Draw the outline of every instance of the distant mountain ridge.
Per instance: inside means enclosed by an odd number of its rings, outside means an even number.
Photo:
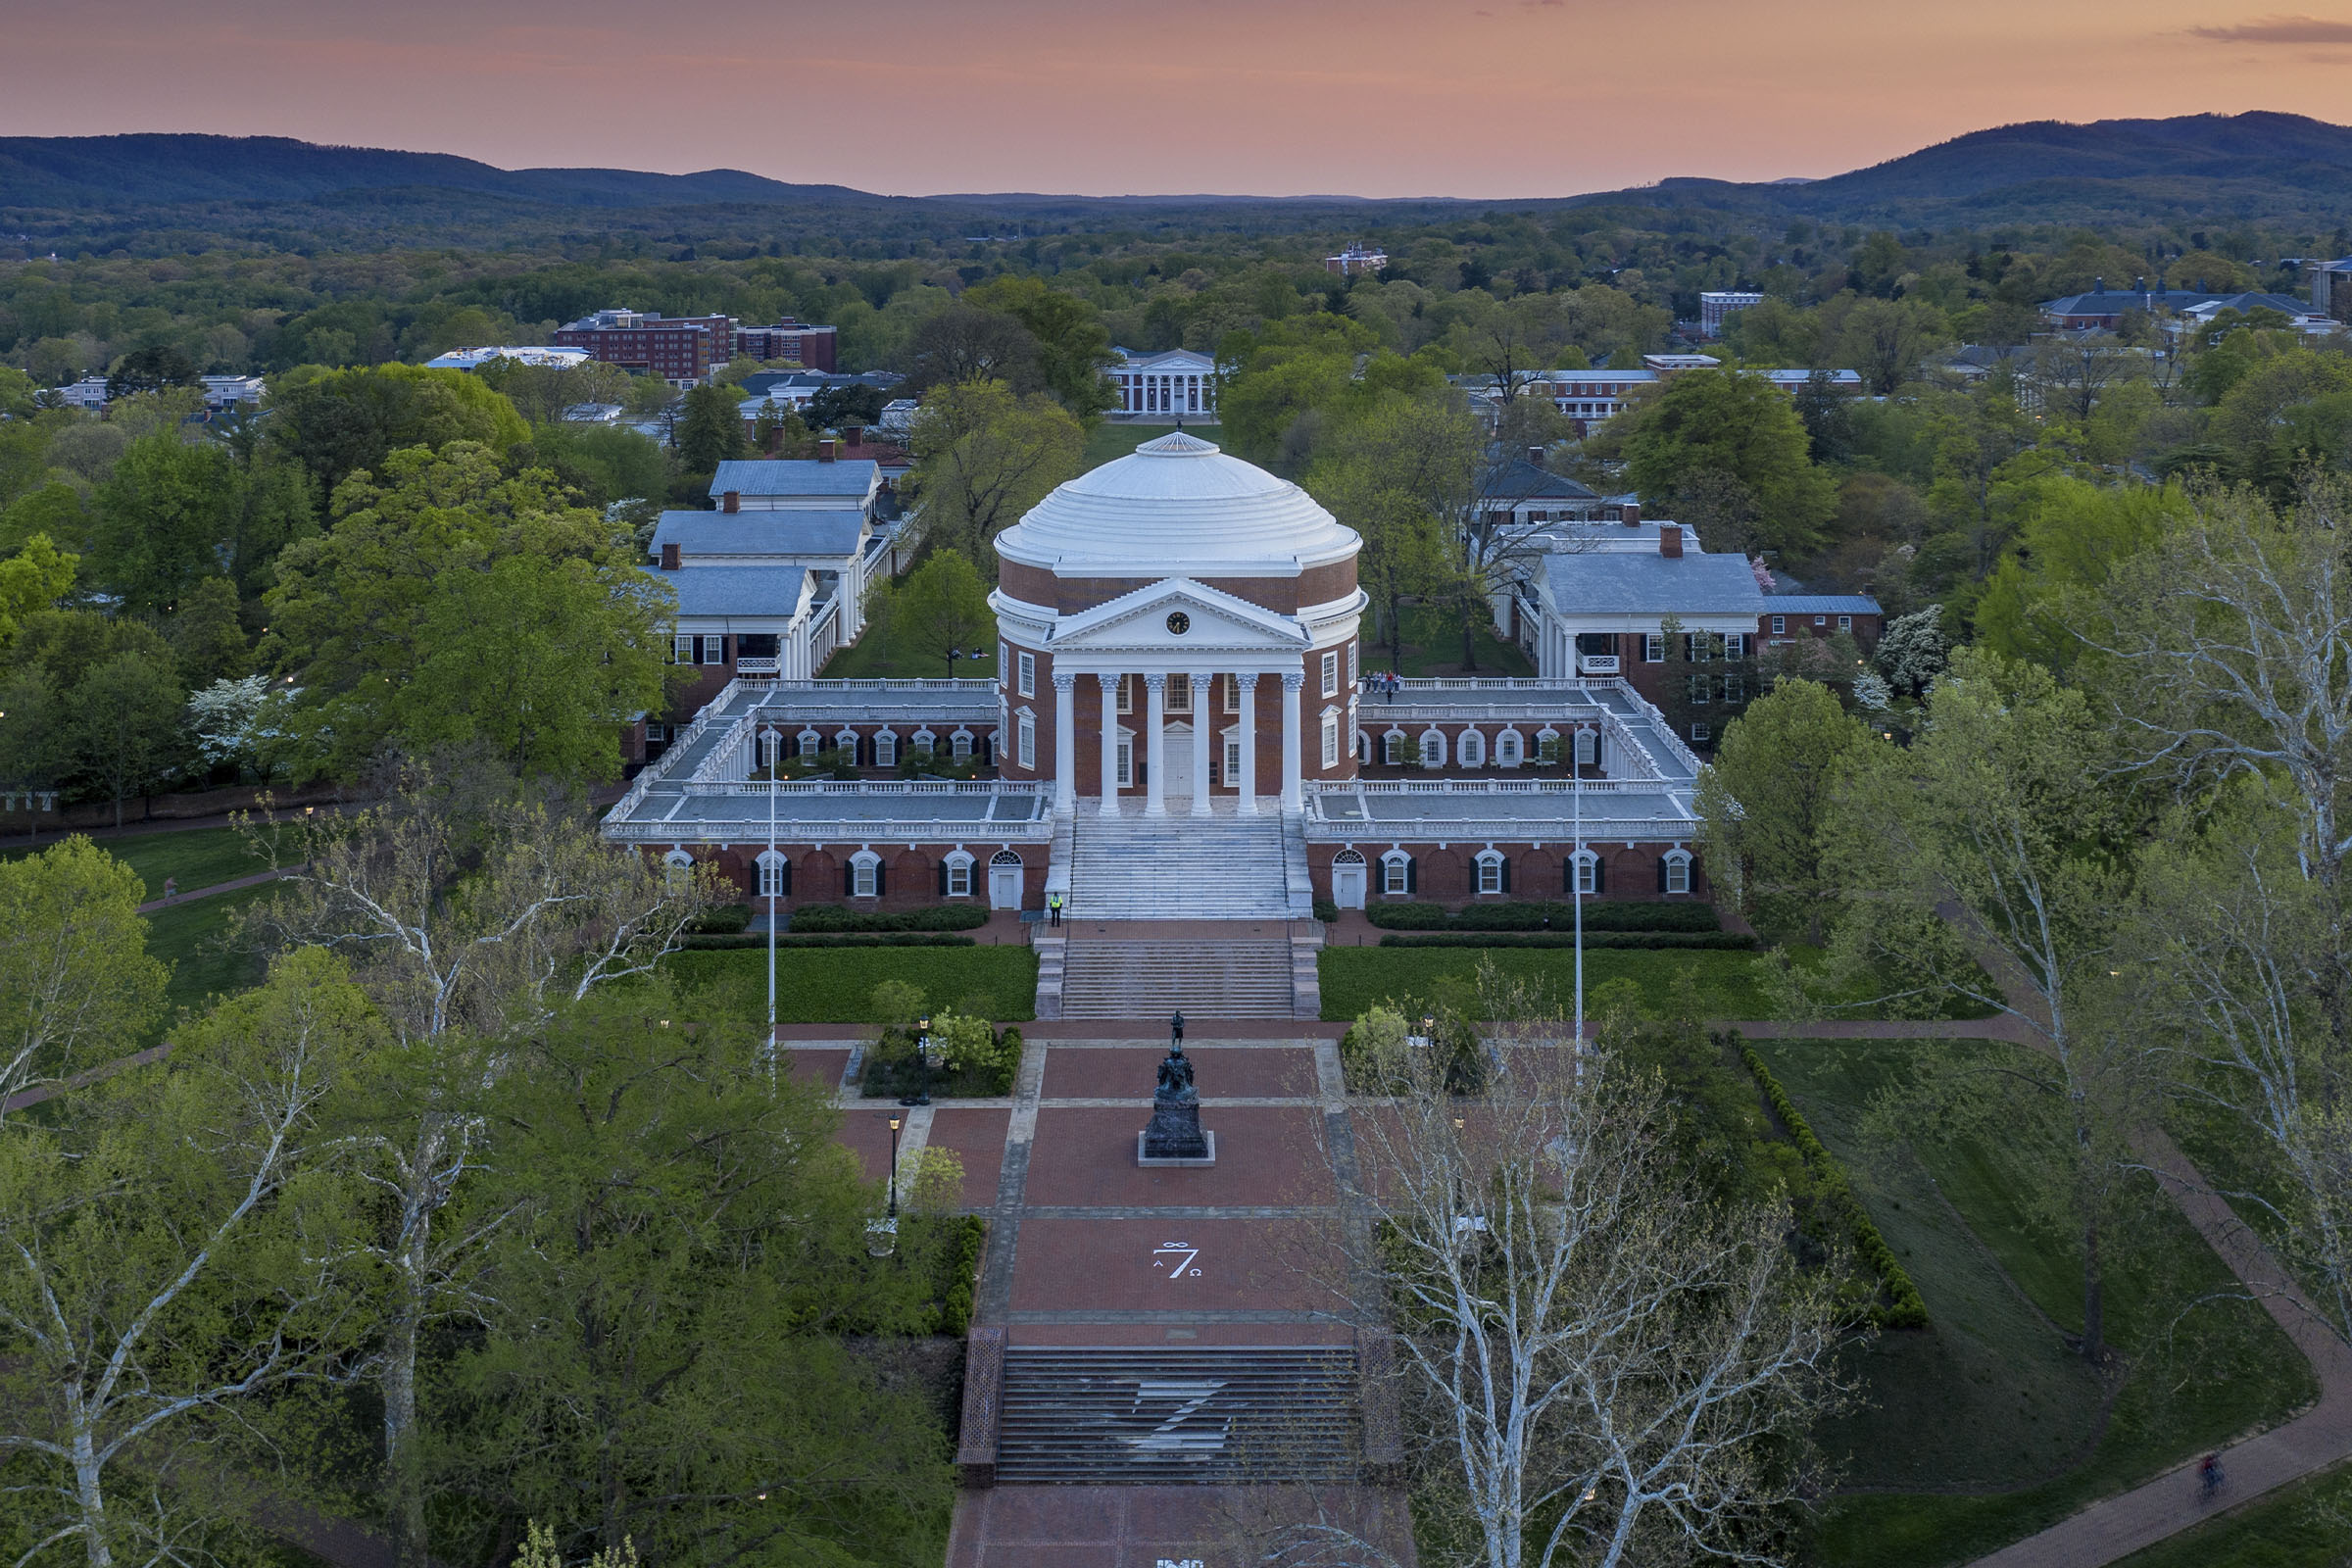
[[[1427,220],[1467,210],[1538,210],[1597,205],[1690,207],[1909,225],[2159,220],[2307,221],[2316,227],[2352,220],[2352,128],[2285,113],[2257,112],[2082,122],[2031,122],[1975,131],[1880,164],[1822,178],[1738,183],[1692,175],[1615,192],[1520,200],[1173,195],[1105,197],[1010,192],[895,198],[829,183],[793,183],[726,168],[677,175],[611,169],[505,169],[455,155],[316,144],[287,138],[151,133],[86,137],[0,137],[0,215],[13,226],[59,235],[238,228],[281,243],[288,232],[384,236],[389,229],[430,228],[435,213],[454,213],[473,235],[502,226],[574,226],[588,220],[686,237],[723,208],[734,225],[838,218],[851,223],[957,232],[957,224],[1004,220],[1055,226],[1282,227]]]

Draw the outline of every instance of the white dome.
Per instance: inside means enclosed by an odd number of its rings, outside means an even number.
[[[1299,487],[1249,463],[1225,455],[1213,444],[1178,431],[1139,446],[1133,455],[1105,464],[1060,486],[995,540],[1001,558],[1073,577],[1189,576],[1194,577],[1283,576],[1355,555],[1361,537],[1338,521]]]

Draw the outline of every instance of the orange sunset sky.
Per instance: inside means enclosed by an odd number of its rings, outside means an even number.
[[[675,172],[720,167],[896,193],[997,191],[1563,195],[1689,173],[1747,179],[1833,173],[2001,122],[2273,109],[2352,122],[2352,6],[2294,13],[2209,0],[1982,0],[1934,6],[1875,0],[0,0],[0,134],[171,130],[256,133],[463,154],[504,166],[599,165]]]

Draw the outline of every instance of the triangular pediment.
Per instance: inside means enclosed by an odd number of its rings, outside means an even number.
[[[1152,649],[1179,652],[1189,649],[1294,651],[1307,646],[1307,634],[1294,619],[1187,578],[1169,578],[1057,621],[1049,644],[1053,652]],[[1184,616],[1182,632],[1171,629],[1170,616]]]

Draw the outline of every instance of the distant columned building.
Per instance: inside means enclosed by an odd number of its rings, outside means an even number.
[[[1121,395],[1117,412],[1132,416],[1198,416],[1205,421],[1216,417],[1215,364],[1209,357],[1183,348],[1154,355],[1139,355],[1123,349],[1113,349],[1120,362],[1108,374]]]

